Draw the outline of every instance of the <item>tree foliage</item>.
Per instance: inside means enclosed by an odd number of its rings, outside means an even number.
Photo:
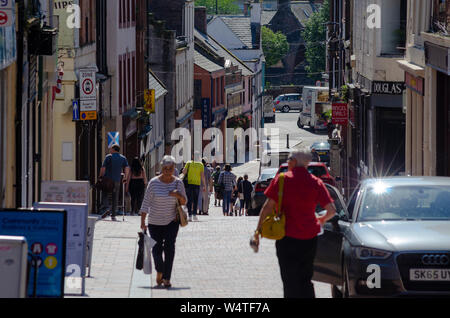
[[[262,28],[262,44],[267,66],[271,66],[277,63],[288,53],[289,49],[289,44],[285,35],[280,32],[275,33],[270,29],[264,26]]]
[[[312,14],[306,23],[302,35],[305,42],[305,51],[306,69],[309,77],[315,80],[321,79],[321,73],[326,72],[326,38],[327,24],[329,21],[329,0],[325,0],[320,10]]]
[[[241,11],[239,7],[235,2],[234,0],[217,0],[218,14],[234,14],[241,13]],[[205,6],[207,9],[207,13],[212,15],[217,13],[216,12],[216,0],[195,0],[195,6]]]

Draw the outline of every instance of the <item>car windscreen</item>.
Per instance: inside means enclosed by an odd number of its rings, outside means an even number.
[[[308,169],[309,173],[313,174],[315,176],[320,178],[322,176],[327,174],[325,167],[321,166],[309,166]]]
[[[316,143],[312,145],[311,148],[312,150],[313,148],[317,151],[321,150],[322,151],[328,151],[330,150],[330,146],[329,143]]]
[[[370,221],[389,220],[450,220],[450,188],[443,186],[392,186],[382,182],[378,182],[367,188],[365,192],[358,215],[358,222]]]
[[[269,170],[263,171],[260,177],[259,181],[266,181],[274,178],[277,172],[277,170],[275,169],[273,170]]]

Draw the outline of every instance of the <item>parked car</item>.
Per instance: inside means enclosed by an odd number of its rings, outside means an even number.
[[[276,176],[278,169],[276,168],[271,168],[267,169],[263,169],[258,179],[254,185],[254,189],[252,193],[251,200],[251,208],[249,211],[249,215],[259,215],[261,209],[266,200],[266,197],[264,193],[270,184],[271,180]]]
[[[310,173],[321,179],[324,183],[329,184],[333,186],[336,186],[336,181],[334,177],[329,173],[329,170],[325,163],[310,163],[310,164],[307,169]],[[288,164],[286,163],[281,165],[277,173],[277,174],[287,172],[288,170]]]
[[[330,160],[330,149],[331,147],[329,143],[327,142],[316,142],[311,145],[310,150],[315,149],[319,156],[322,163],[323,162],[329,164]]]
[[[324,226],[324,234],[319,237],[316,257],[314,265],[314,280],[331,284],[333,297],[376,297],[399,296],[450,296],[450,178],[428,177],[392,177],[388,178],[364,180],[356,189],[345,208],[342,198],[335,188],[327,185],[336,201],[338,214]]]
[[[280,111],[287,113],[291,111],[291,110],[295,110],[302,111],[303,107],[303,103],[302,99],[301,94],[284,94],[286,95],[281,95],[277,97],[274,101],[274,106],[275,110]]]

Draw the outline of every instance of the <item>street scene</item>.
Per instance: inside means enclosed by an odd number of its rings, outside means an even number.
[[[171,311],[213,314],[224,312],[270,312],[275,308],[269,299],[356,298],[450,298],[450,95],[449,38],[450,0],[310,0],[306,1],[282,0],[0,0],[0,298],[137,299],[168,299],[177,301]],[[237,300],[210,307],[186,299]],[[269,302],[240,303],[238,299],[264,299]]]

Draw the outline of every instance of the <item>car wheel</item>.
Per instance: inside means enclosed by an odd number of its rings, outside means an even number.
[[[332,298],[343,298],[342,292],[337,288],[337,286],[332,285],[331,288],[331,292]]]
[[[347,267],[344,263],[343,271],[343,275],[342,290],[342,298],[349,298],[348,281],[348,272]]]
[[[290,107],[288,106],[284,106],[283,109],[284,114],[285,113],[289,113],[290,111]]]
[[[299,119],[297,123],[298,128],[303,129],[304,127],[301,123],[301,122]]]

